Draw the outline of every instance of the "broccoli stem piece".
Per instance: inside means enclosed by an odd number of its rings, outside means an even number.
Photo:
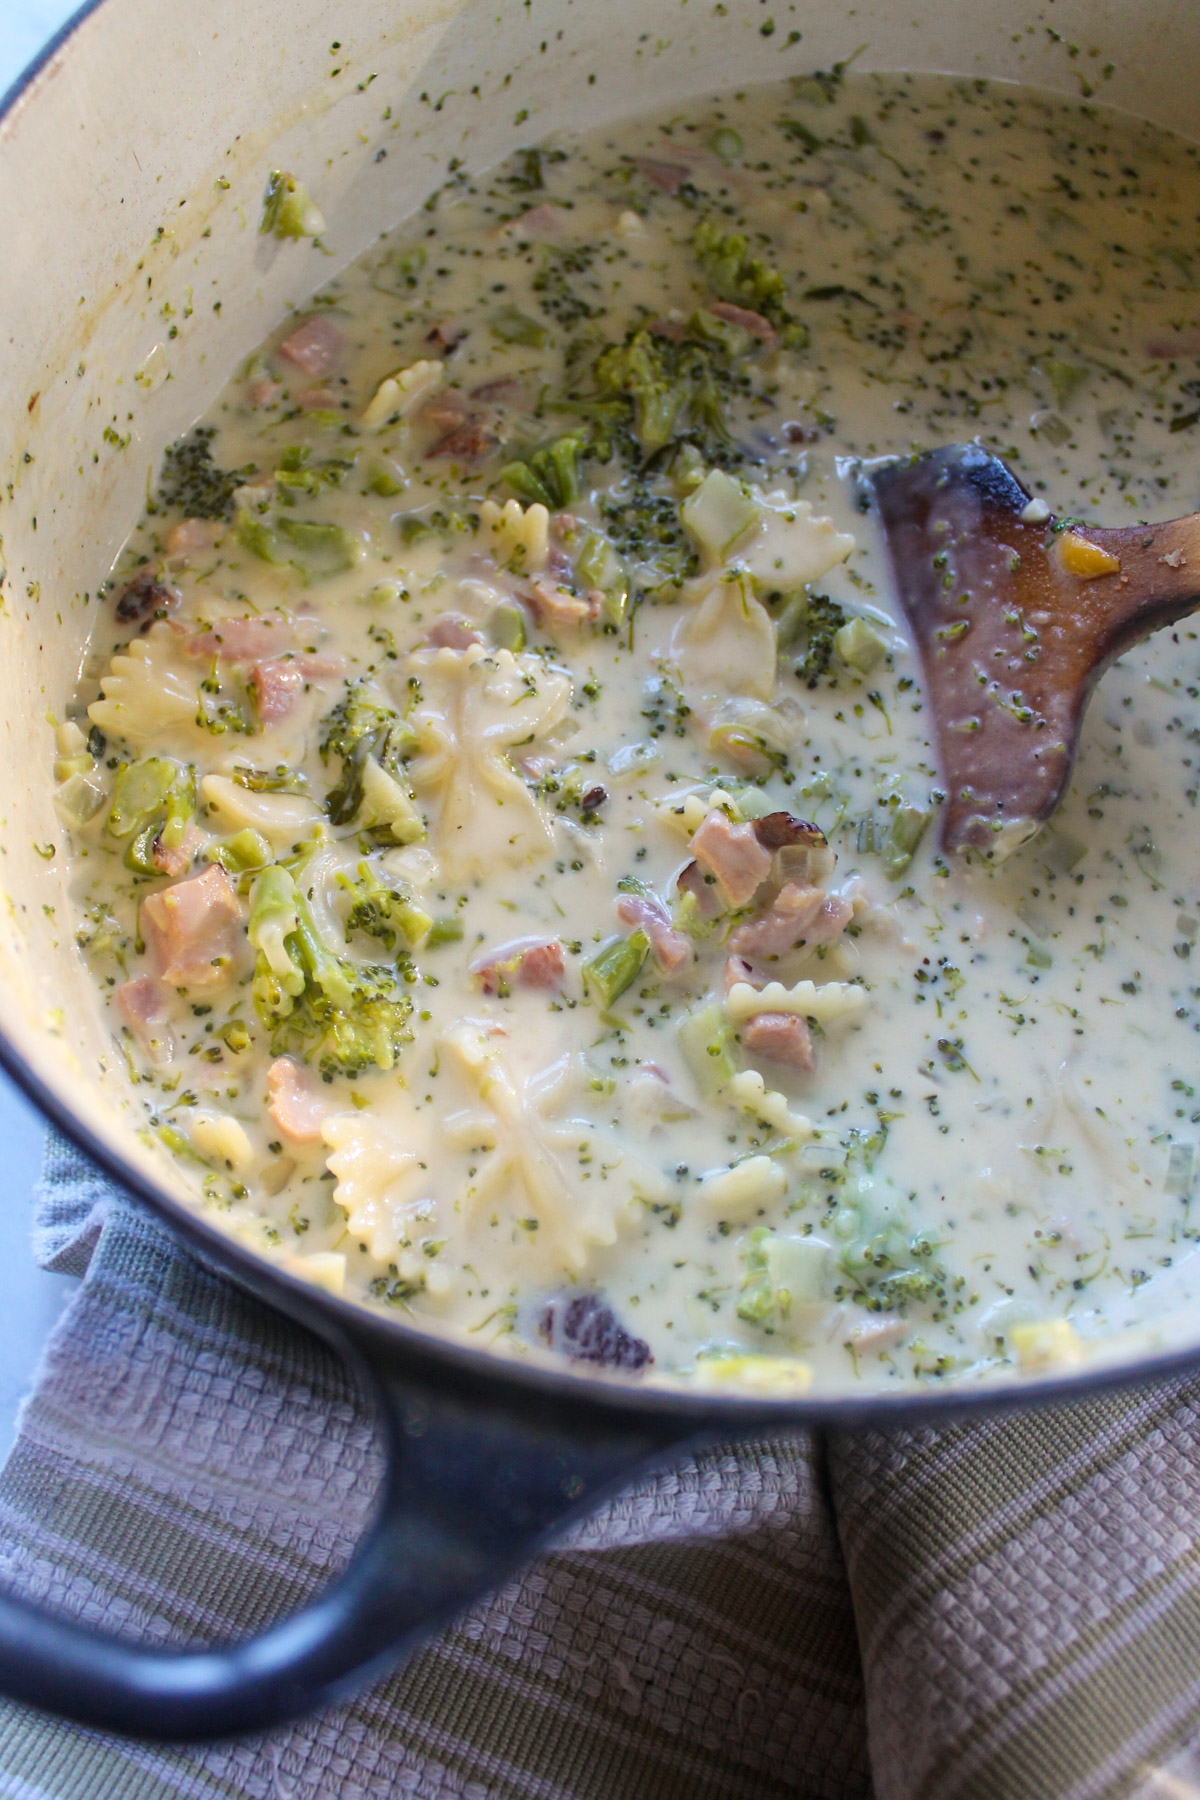
[[[251,913],[248,929],[249,940],[276,979],[284,995],[294,998],[305,990],[305,972],[289,948],[288,939],[296,932],[299,920],[299,899],[292,875],[280,865],[272,864],[255,879],[250,896]]]
[[[903,804],[892,812],[880,851],[884,873],[890,880],[898,880],[908,867],[932,816],[931,810],[917,807],[911,804]]]
[[[687,1015],[679,1024],[678,1035],[681,1050],[702,1094],[707,1099],[715,1101],[741,1067],[736,1036],[722,1004],[713,1002]]]
[[[581,972],[585,988],[594,995],[603,1009],[607,1010],[637,979],[649,955],[650,943],[644,931],[637,929],[626,937],[614,939],[583,965]]]

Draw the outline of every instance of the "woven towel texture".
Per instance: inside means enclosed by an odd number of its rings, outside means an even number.
[[[260,1738],[218,1747],[163,1749],[106,1738],[0,1702],[0,1795],[27,1800],[208,1800],[355,1800],[402,1794],[422,1800],[774,1800],[1132,1800],[1184,1800],[1196,1790],[1190,1746],[1200,1733],[1200,1384],[1179,1382],[1143,1392],[937,1431],[761,1441],[712,1450],[629,1489],[565,1537],[558,1548],[463,1616],[405,1666],[346,1705]],[[61,1144],[52,1141],[39,1208],[38,1256],[50,1266],[84,1272],[83,1286],[54,1336],[0,1486],[0,1580],[103,1627],[166,1643],[246,1633],[319,1589],[344,1562],[369,1510],[380,1464],[370,1427],[340,1364],[311,1336],[247,1298]]]

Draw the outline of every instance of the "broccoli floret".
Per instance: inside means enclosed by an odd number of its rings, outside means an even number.
[[[752,387],[744,366],[754,344],[747,333],[704,312],[696,312],[677,336],[659,335],[644,327],[631,330],[622,343],[606,345],[595,360],[592,373],[600,404],[590,407],[596,419],[594,443],[598,454],[605,455],[604,428],[606,419],[630,433],[634,452],[653,457],[674,443],[686,439],[703,452],[710,464],[728,457],[733,442],[723,411],[730,396],[749,396]]]
[[[230,522],[234,514],[233,494],[254,472],[252,465],[230,470],[220,469],[212,459],[211,442],[215,434],[214,427],[199,427],[166,448],[164,455],[157,496],[159,506],[164,509],[177,509],[188,516]]]
[[[501,476],[521,499],[527,502],[539,502],[552,511],[564,508],[578,498],[582,490],[580,461],[586,450],[586,441],[582,434],[573,432],[561,436],[535,451],[522,461],[515,461],[502,468]]]
[[[803,656],[796,663],[796,673],[810,689],[815,688],[822,677],[827,674],[832,660],[836,635],[846,623],[845,610],[826,596],[808,596],[805,623],[807,639]]]
[[[816,1237],[778,1233],[766,1227],[753,1228],[740,1252],[744,1272],[737,1307],[737,1316],[770,1334],[792,1320],[798,1309],[823,1305],[827,1300],[832,1263],[829,1245]]]
[[[333,755],[342,761],[341,777],[326,796],[325,807],[331,823],[337,826],[350,823],[362,807],[364,771],[370,757],[389,775],[396,779],[404,757],[414,747],[413,735],[395,710],[369,692],[361,682],[348,686],[342,700],[322,721],[319,749],[323,762]]]
[[[418,947],[427,936],[434,921],[400,885],[385,887],[369,864],[365,862],[359,863],[356,881],[342,875],[340,883],[353,900],[346,918],[347,935],[357,930],[378,939],[392,952],[398,944],[409,949]]]
[[[808,330],[792,316],[786,305],[786,286],[781,275],[751,251],[744,235],[735,231],[725,232],[715,220],[705,219],[697,223],[692,236],[693,248],[704,274],[719,298],[757,312],[770,321],[778,333],[781,342],[788,348],[802,348],[808,341]]]
[[[325,227],[325,218],[313,201],[306,187],[288,171],[272,170],[265,191],[259,227],[260,234],[272,234],[279,238],[318,237]]]
[[[307,1057],[315,1054],[324,1075],[355,1074],[369,1066],[392,1069],[401,1046],[410,1040],[411,999],[399,991],[394,970],[378,965],[359,965],[328,950],[318,933],[308,901],[289,872],[275,864],[256,880],[252,891],[249,935],[258,953],[252,991],[259,1018],[273,1031],[272,1052],[294,1050]]]

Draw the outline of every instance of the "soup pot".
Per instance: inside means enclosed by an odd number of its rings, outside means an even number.
[[[1056,0],[1043,11],[1020,0],[864,0],[848,11],[815,0],[641,1],[495,0],[293,0],[285,10],[225,0],[98,0],[83,8],[0,105],[0,418],[0,737],[7,774],[0,827],[0,1061],[59,1128],[238,1281],[318,1333],[348,1359],[379,1415],[388,1461],[374,1524],[339,1581],[313,1604],[248,1642],[204,1651],[147,1651],[9,1598],[0,1599],[0,1690],[89,1724],[174,1740],[263,1728],[325,1701],[419,1639],[537,1550],[554,1529],[641,1467],[715,1431],[888,1421],[1069,1393],[1200,1362],[1200,1309],[1188,1304],[1078,1370],[970,1389],[776,1399],[690,1392],[500,1357],[316,1289],[236,1238],[189,1190],[185,1173],[137,1136],[141,1116],[73,940],[59,827],[52,809],[48,712],[74,689],[97,592],[164,450],[210,404],[228,372],[287,311],[424,198],[460,160],[476,170],[555,129],[588,127],[727,87],[747,87],[858,55],[858,68],[944,70],[1086,94],[1193,134],[1200,81],[1200,0]],[[267,172],[288,168],[317,194],[329,224],[321,245],[283,244],[256,231]]]

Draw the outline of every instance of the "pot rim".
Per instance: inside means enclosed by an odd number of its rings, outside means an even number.
[[[43,1117],[119,1186],[147,1204],[186,1239],[260,1297],[264,1295],[318,1335],[368,1354],[373,1362],[404,1362],[406,1371],[452,1389],[499,1390],[509,1402],[531,1406],[575,1403],[593,1415],[661,1422],[677,1418],[682,1434],[722,1425],[737,1429],[905,1427],[1003,1411],[1022,1405],[1075,1400],[1198,1370],[1200,1344],[1091,1368],[1085,1363],[1056,1374],[933,1389],[916,1388],[827,1395],[769,1396],[647,1386],[541,1362],[525,1364],[414,1326],[356,1300],[321,1290],[218,1228],[204,1213],[168,1192],[118,1151],[92,1135],[64,1096],[26,1061],[15,1029],[0,1015],[0,1066]],[[5,125],[23,103],[33,99],[47,71],[107,0],[83,0],[0,96],[0,155]]]

